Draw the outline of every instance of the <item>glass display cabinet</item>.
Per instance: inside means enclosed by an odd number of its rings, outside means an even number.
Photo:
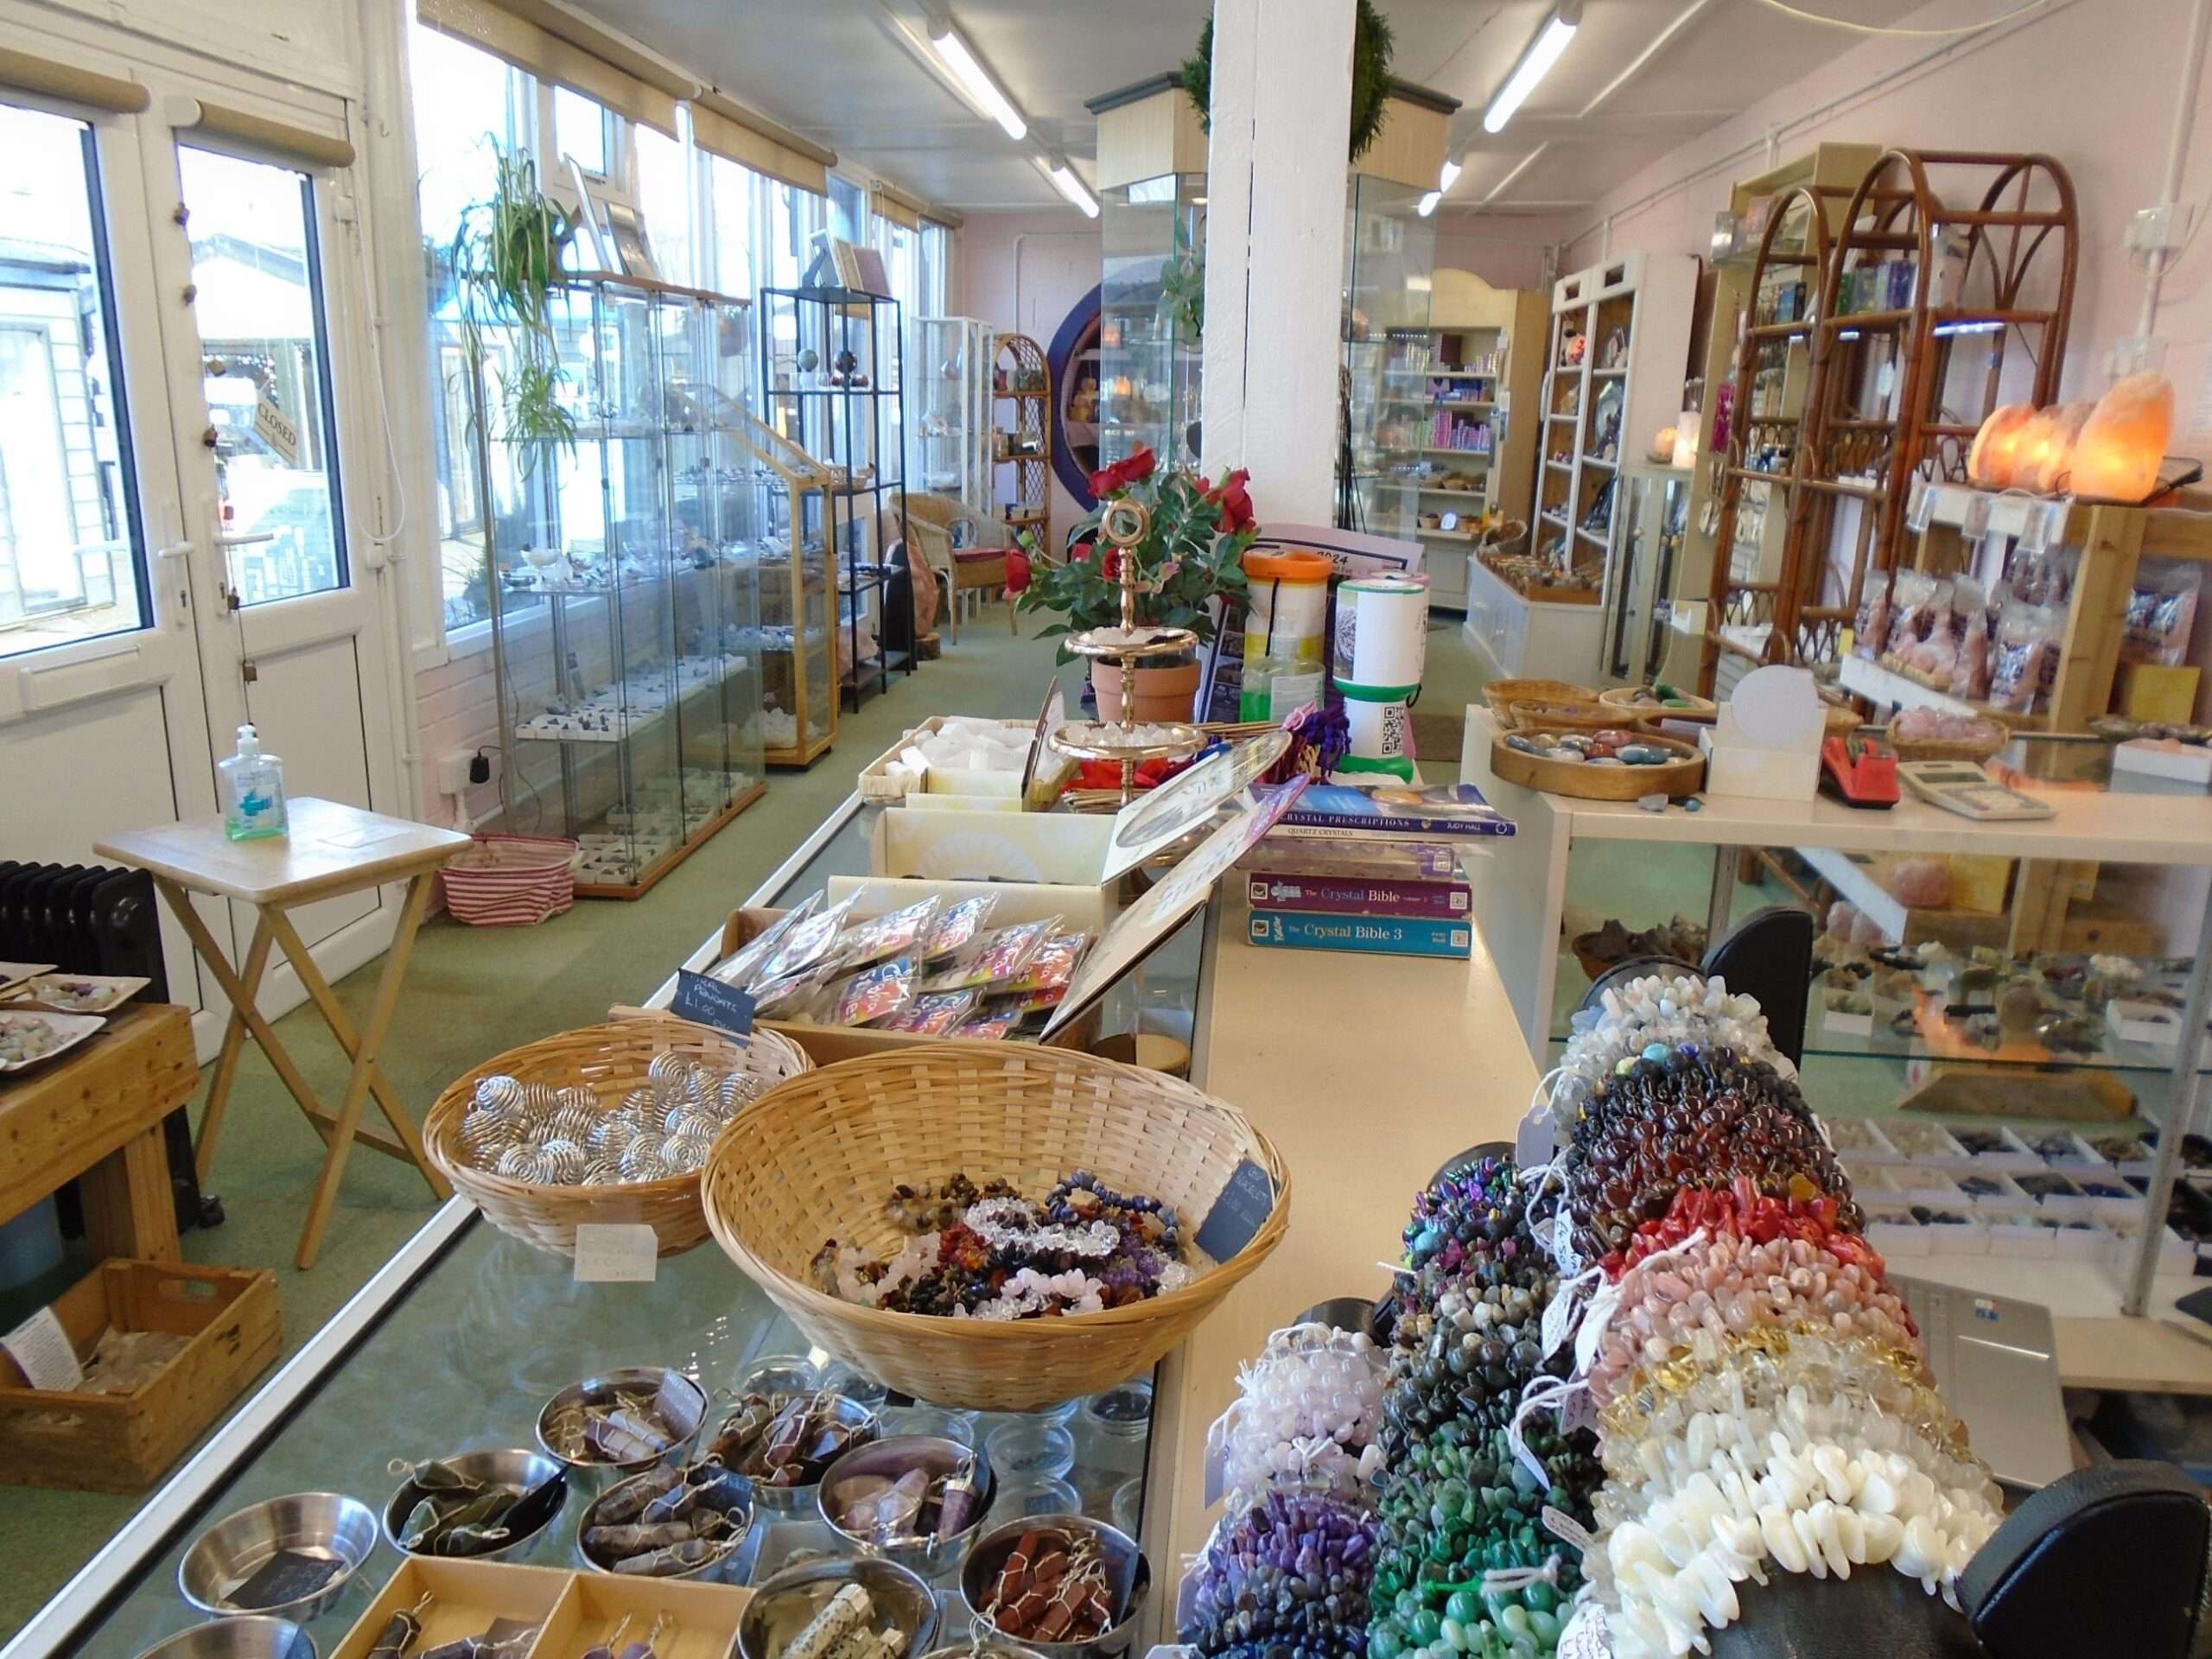
[[[1683,684],[1694,678],[1698,650],[1696,639],[1675,632],[1672,607],[1679,582],[1694,469],[1653,463],[1624,467],[1621,473],[1625,501],[1614,529],[1602,591],[1605,620],[1601,673],[1611,678],[1638,683],[1661,679]],[[1669,667],[1670,649],[1680,642],[1683,658],[1676,668]]]
[[[1461,423],[1458,415],[1432,400],[1430,302],[1434,260],[1434,226],[1416,212],[1422,191],[1393,181],[1355,174],[1348,180],[1342,347],[1344,408],[1340,415],[1338,518],[1341,527],[1411,539],[1420,526],[1421,486],[1439,454],[1465,456],[1478,442],[1485,455],[1491,447],[1488,426]]]
[[[980,517],[991,513],[991,420],[990,376],[995,351],[995,335],[988,323],[969,317],[918,319],[916,361],[913,369],[915,406],[910,435],[906,477],[912,486],[955,499]]]
[[[1097,440],[1102,467],[1150,447],[1163,466],[1196,467],[1198,460],[1205,268],[1206,176],[1203,172],[1166,174],[1100,191],[1103,264],[1100,314]]]
[[[834,628],[841,659],[838,681],[855,709],[869,692],[888,690],[893,669],[912,672],[916,660],[907,573],[888,563],[888,553],[906,535],[900,306],[897,301],[847,287],[760,290],[760,324],[767,423],[818,467],[819,526],[826,556],[837,569]]]
[[[589,896],[639,896],[764,789],[758,635],[758,517],[737,441],[751,370],[747,302],[609,276],[568,280],[551,296],[552,341],[542,363],[512,331],[488,331],[474,387],[472,429],[480,486],[486,502],[493,672],[505,763],[501,772],[503,817],[511,830],[574,836],[582,846],[576,890]]]

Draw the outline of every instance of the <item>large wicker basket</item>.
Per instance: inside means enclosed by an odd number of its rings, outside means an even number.
[[[434,1164],[501,1230],[551,1255],[574,1255],[575,1228],[581,1223],[643,1223],[653,1227],[663,1257],[694,1249],[709,1236],[697,1174],[618,1185],[582,1186],[526,1183],[481,1169],[469,1160],[459,1138],[461,1121],[481,1079],[508,1075],[524,1083],[589,1089],[602,1110],[612,1110],[647,1079],[647,1068],[657,1055],[677,1052],[722,1071],[747,1071],[772,1083],[813,1070],[812,1059],[788,1039],[764,1030],[742,1039],[673,1017],[651,1017],[569,1031],[493,1057],[459,1077],[442,1092],[423,1122],[424,1141]]]
[[[1291,1177],[1274,1147],[1234,1109],[1166,1076],[1077,1052],[1027,1046],[988,1051],[972,1045],[932,1046],[830,1065],[777,1087],[736,1120],[715,1147],[704,1175],[707,1220],[721,1246],[811,1341],[887,1386],[948,1407],[997,1411],[1029,1411],[1106,1389],[1145,1371],[1195,1328],[1278,1244],[1288,1226]],[[905,1238],[883,1212],[892,1188],[964,1173],[978,1182],[998,1176],[1039,1197],[1070,1172],[1085,1168],[1115,1189],[1152,1194],[1176,1210],[1192,1236],[1244,1160],[1272,1178],[1274,1203],[1255,1236],[1229,1261],[1206,1267],[1185,1287],[1129,1306],[1089,1314],[1007,1322],[932,1317],[862,1307],[814,1289],[808,1264],[828,1238],[889,1255]]]

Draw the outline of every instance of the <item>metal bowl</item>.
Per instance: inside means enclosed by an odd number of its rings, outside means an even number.
[[[976,1542],[963,1568],[960,1581],[963,1598],[976,1628],[986,1641],[1018,1643],[1045,1659],[1099,1659],[1122,1652],[1130,1643],[1151,1585],[1150,1565],[1135,1540],[1115,1527],[1076,1513],[1024,1516],[993,1529]],[[1110,1579],[1126,1578],[1129,1586],[1119,1621],[1090,1642],[1054,1643],[1001,1636],[982,1611],[1006,1558],[1026,1533],[1043,1531],[1094,1536]]]
[[[752,1497],[746,1497],[736,1530],[728,1536],[728,1547],[722,1553],[700,1566],[682,1573],[651,1575],[622,1575],[646,1581],[666,1581],[681,1579],[714,1580],[735,1562],[753,1529],[757,1505]],[[585,1532],[599,1523],[595,1516],[601,1506],[651,1475],[652,1471],[626,1478],[610,1485],[588,1505],[580,1520],[576,1537],[576,1554],[593,1571],[613,1575],[618,1571],[612,1560],[601,1557],[583,1541]],[[741,1476],[736,1478],[739,1484],[748,1491],[758,1491],[752,1481]],[[694,1467],[720,1467],[703,1463]]]
[[[755,1586],[739,1619],[738,1644],[741,1659],[779,1659],[792,1638],[848,1583],[859,1584],[875,1606],[875,1628],[881,1629],[887,1618],[906,1635],[903,1650],[910,1654],[925,1650],[938,1624],[937,1602],[927,1585],[911,1570],[887,1560],[863,1558],[853,1560],[817,1560],[783,1570]]]
[[[1329,1299],[1307,1309],[1299,1316],[1296,1324],[1318,1323],[1339,1331],[1365,1335],[1371,1340],[1377,1340],[1376,1302],[1364,1298],[1345,1296]]]
[[[824,1524],[862,1556],[893,1561],[926,1577],[934,1576],[957,1564],[981,1535],[997,1486],[986,1459],[957,1440],[938,1436],[893,1436],[850,1448],[830,1465],[817,1488],[818,1510]],[[969,1526],[950,1538],[895,1545],[880,1544],[842,1525],[833,1510],[831,1494],[842,1478],[872,1474],[893,1479],[918,1465],[928,1468],[933,1475],[950,1475],[964,1464],[971,1465],[981,1484]]]
[[[1001,1638],[980,1640],[975,1646],[966,1643],[935,1649],[920,1659],[1043,1659],[1037,1650],[1009,1643]]]
[[[740,1464],[735,1470],[753,1483],[756,1506],[761,1510],[782,1516],[816,1510],[819,1480],[782,1485],[772,1484],[764,1476]],[[839,1422],[853,1427],[853,1438],[840,1458],[856,1448],[875,1442],[880,1434],[880,1422],[875,1414],[858,1402],[843,1395],[836,1395],[834,1414]],[[833,1465],[837,1459],[833,1458],[824,1469]]]
[[[693,1378],[671,1368],[630,1366],[583,1379],[555,1395],[540,1412],[536,1430],[537,1442],[548,1455],[571,1467],[638,1473],[667,1459],[680,1460],[703,1426],[708,1403],[706,1393]],[[676,1414],[666,1425],[676,1435],[675,1443],[660,1455],[621,1463],[591,1453],[573,1457],[564,1454],[551,1435],[551,1426],[564,1411],[601,1400],[620,1390],[660,1399],[665,1389],[667,1407]]]
[[[315,1641],[301,1624],[285,1619],[257,1615],[224,1618],[205,1622],[159,1642],[137,1656],[137,1659],[318,1659]]]
[[[203,1613],[265,1613],[304,1623],[331,1607],[377,1545],[378,1521],[367,1506],[344,1494],[317,1492],[275,1497],[233,1513],[201,1535],[186,1552],[178,1567],[179,1589],[187,1601]],[[232,1594],[282,1549],[320,1559],[339,1560],[340,1569],[314,1594],[270,1607],[242,1607],[229,1600]]]
[[[506,1557],[526,1548],[563,1510],[568,1492],[567,1465],[549,1455],[525,1448],[506,1448],[465,1452],[438,1459],[461,1476],[490,1485],[505,1487],[522,1496],[536,1491],[545,1482],[558,1478],[561,1483],[550,1510],[526,1532],[494,1548],[469,1552],[463,1559],[489,1560]],[[403,1554],[430,1554],[410,1550],[401,1542],[410,1515],[425,1494],[411,1474],[395,1491],[384,1508],[382,1528],[385,1541]]]

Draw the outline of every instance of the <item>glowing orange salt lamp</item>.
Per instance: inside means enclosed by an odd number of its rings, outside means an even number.
[[[2131,503],[2139,502],[2152,494],[2175,419],[2176,394],[2170,381],[2152,370],[2121,378],[2098,403],[2079,435],[2072,458],[2069,487],[2075,495]]]
[[[2096,405],[2090,400],[2079,400],[2042,411],[2023,451],[2031,447],[2033,454],[2024,454],[2015,469],[2015,483],[2041,493],[2056,493],[2064,486],[2070,474],[2074,452],[2082,431]]]
[[[2030,404],[2006,404],[1993,410],[1978,431],[1969,454],[1967,467],[1969,480],[1980,487],[1999,489],[2012,486],[2021,442],[2036,412]]]
[[[1671,463],[1676,448],[1677,430],[1674,425],[1661,428],[1655,435],[1649,453],[1652,461],[1662,465]]]

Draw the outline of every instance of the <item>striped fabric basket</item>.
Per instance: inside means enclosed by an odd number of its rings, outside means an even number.
[[[476,835],[474,846],[441,868],[439,874],[444,906],[457,920],[476,926],[532,926],[572,908],[575,899],[574,863],[580,843],[569,838],[495,835]]]

